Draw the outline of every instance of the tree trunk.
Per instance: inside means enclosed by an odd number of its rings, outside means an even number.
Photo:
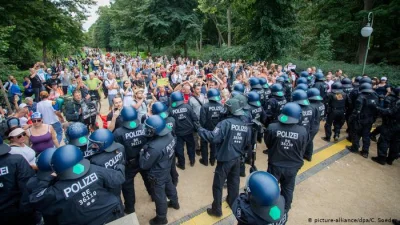
[[[363,64],[367,48],[368,48],[368,38],[364,37],[361,36],[360,39],[359,43],[357,57],[358,55],[357,63],[359,64]],[[374,0],[364,0],[364,10],[369,11],[373,8],[374,2]],[[363,21],[363,27],[367,22],[367,17],[365,17]]]
[[[231,34],[232,22],[231,15],[232,9],[231,11],[231,6],[229,5],[227,9],[227,15],[228,31],[228,47],[231,47]]]
[[[222,34],[219,28],[218,27],[217,21],[215,15],[212,16],[210,15],[211,20],[213,21],[216,27],[218,33],[219,39],[219,44],[221,47],[221,40],[224,45],[225,41],[224,40]]]
[[[47,46],[46,42],[43,41],[42,48],[42,60],[45,65],[47,61]]]
[[[147,44],[147,54],[150,53],[150,46],[151,45]]]

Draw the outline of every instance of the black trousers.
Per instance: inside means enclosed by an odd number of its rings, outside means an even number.
[[[176,168],[176,156],[174,156],[172,161],[171,170],[170,175],[171,173],[172,182],[176,187],[178,183],[178,181],[179,175]]]
[[[137,174],[140,173],[144,182],[147,191],[150,196],[152,195],[152,190],[151,185],[148,180],[147,177],[148,176],[147,171],[141,170],[139,166],[139,164],[135,165],[127,165],[125,168],[125,179],[126,179],[123,185],[122,186],[122,192],[124,199],[125,210],[128,211],[135,211],[135,203],[136,199],[135,196],[134,179]]]
[[[28,212],[22,212],[16,208],[12,207],[10,207],[2,211],[0,211],[1,224],[8,225],[34,225],[36,224],[35,217],[35,212],[32,211]]]
[[[388,127],[381,126],[381,134],[378,140],[378,146],[377,144],[378,150],[378,157],[392,161],[398,158],[398,156],[400,149],[400,139],[399,134],[400,130],[395,130]],[[389,153],[388,155],[388,151],[389,149]]]
[[[361,137],[362,139],[362,144],[363,142],[362,151],[365,152],[369,153],[370,141],[370,131],[372,127],[373,123],[374,122],[364,122],[362,123],[358,123],[360,124],[356,127],[354,127],[354,134],[352,140],[352,150],[354,151],[358,151],[360,147],[360,144],[359,144]]]
[[[159,174],[155,176],[151,175],[148,175],[152,178],[150,178],[154,192],[153,197],[156,207],[156,214],[159,218],[163,219],[167,217],[167,211],[168,207],[167,196],[173,204],[174,203],[178,203],[178,199],[176,187],[173,185],[170,173],[162,173],[164,174]]]
[[[327,115],[327,117],[326,122],[324,127],[325,129],[325,133],[327,138],[330,138],[332,134],[332,130],[331,129],[333,123],[334,129],[334,136],[335,136],[339,137],[340,131],[340,130],[344,124],[345,120],[345,114],[344,110],[335,110],[331,112]]]
[[[375,136],[381,133],[382,128],[382,124],[381,126],[377,126],[371,133],[372,136]]]
[[[35,102],[39,102],[40,100],[40,95],[39,97],[40,93],[40,90],[42,89],[38,88],[32,88],[33,90],[33,92],[35,96],[34,100]]]
[[[177,136],[176,155],[177,153],[178,159],[178,164],[182,166],[185,166],[184,147],[185,142],[186,143],[187,153],[189,157],[190,162],[194,162],[195,160],[195,145],[194,140],[193,133],[192,133],[184,136]]]
[[[311,159],[313,154],[313,147],[314,149],[313,141],[317,133],[312,133],[314,134],[310,134],[310,139],[306,147],[305,153],[304,154],[304,158],[306,158]]]
[[[294,187],[295,189],[295,182],[298,171],[301,168],[295,168],[274,166],[270,164],[268,164],[268,168],[267,172],[271,173],[278,181],[280,183],[281,189],[281,194],[285,199],[285,208],[287,212],[290,210],[293,197]]]
[[[209,156],[209,162],[215,162],[216,158],[216,145],[214,144],[210,144],[206,141],[204,139],[200,138],[200,143],[201,141],[200,147],[201,145],[201,151],[202,159],[203,159],[206,164]],[[210,147],[210,154],[208,154],[208,147]]]
[[[237,158],[230,161],[224,162],[217,161],[217,165],[215,170],[213,184],[212,188],[213,192],[213,199],[212,207],[214,211],[218,213],[222,213],[222,201],[223,187],[226,179],[227,181],[227,189],[228,193],[227,198],[227,203],[231,206],[239,195],[240,175],[239,177],[240,167],[240,157]]]

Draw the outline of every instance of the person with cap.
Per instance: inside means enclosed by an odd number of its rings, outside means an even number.
[[[37,179],[39,180],[29,196],[30,205],[39,211],[46,215],[56,218],[59,224],[82,224],[95,225],[108,223],[123,216],[122,206],[118,197],[109,191],[119,187],[125,181],[124,174],[124,167],[121,163],[113,170],[108,169],[92,164],[86,159],[84,159],[82,152],[78,147],[71,145],[66,145],[57,149],[53,154],[51,158],[51,166],[55,174],[48,172],[42,176],[38,174]]]
[[[379,105],[382,107],[383,107],[383,104],[384,98],[390,94],[392,90],[391,86],[387,83],[387,77],[383,77],[379,80],[381,81],[375,86],[373,86],[373,88],[379,97],[380,101]]]
[[[354,124],[354,135],[352,138],[352,146],[346,146],[351,152],[358,153],[360,145],[360,138],[362,138],[363,144],[361,154],[364,158],[368,158],[369,149],[370,143],[370,132],[372,125],[375,121],[377,116],[377,106],[379,100],[377,96],[374,92],[370,83],[364,83],[360,85],[359,90],[360,94],[354,104],[354,110],[349,120]]]
[[[223,113],[224,109],[223,105],[220,103],[221,99],[220,93],[218,89],[210,89],[207,93],[208,102],[201,107],[200,112],[200,125],[204,128],[210,131],[214,130],[217,124],[221,121],[223,117],[222,113]],[[215,163],[215,152],[216,148],[215,144],[209,143],[205,140],[201,138],[201,154],[202,158],[198,161],[205,166],[208,166],[209,161],[212,167]],[[210,145],[210,156],[208,153],[208,145]]]
[[[36,154],[34,150],[27,145],[25,144],[26,138],[26,133],[24,129],[17,127],[13,127],[8,133],[8,139],[10,140],[10,144],[9,145],[11,148],[10,154],[19,154],[23,156],[32,168],[36,170],[37,169],[36,162]]]
[[[221,217],[222,215],[222,190],[226,179],[227,181],[228,192],[227,201],[231,207],[239,193],[240,175],[240,158],[244,153],[245,147],[251,144],[251,123],[245,123],[241,118],[244,114],[243,107],[243,103],[237,99],[231,98],[225,104],[230,115],[225,119],[218,123],[214,130],[210,131],[204,128],[199,128],[199,135],[205,140],[210,143],[217,144],[217,148],[216,155],[217,165],[215,170],[213,184],[212,188],[213,192],[213,200],[212,207],[207,209],[207,213],[212,216]]]
[[[268,100],[271,94],[270,86],[269,86],[266,78],[262,77],[260,79],[259,77],[259,82],[262,87],[264,90],[265,98],[264,98],[266,102]]]
[[[318,89],[316,88],[310,88],[307,92],[308,98],[310,102],[310,106],[315,109],[318,113],[317,112],[316,117],[311,125],[313,128],[313,133],[310,134],[310,140],[308,144],[307,145],[303,158],[309,161],[313,160],[312,159],[313,152],[314,146],[313,141],[315,137],[319,130],[320,125],[320,121],[324,118],[325,112],[325,106],[323,103],[323,99]]]
[[[148,170],[148,178],[153,188],[154,193],[153,197],[156,207],[156,216],[149,221],[150,225],[157,224],[168,224],[167,215],[167,209],[169,208],[180,209],[176,187],[172,184],[172,179],[170,174],[172,162],[175,155],[176,140],[171,133],[171,129],[167,127],[164,119],[157,115],[153,115],[146,119],[144,125],[145,134],[149,139],[149,140],[140,152],[140,157],[139,161],[141,169]],[[167,197],[171,200],[167,203]]]
[[[84,157],[84,158],[88,158],[94,154],[96,153],[90,149],[87,149],[89,131],[86,125],[80,122],[73,122],[75,123],[70,123],[67,128],[65,134],[66,138],[66,142],[67,144],[71,144],[80,148],[83,153]]]
[[[350,118],[350,117],[354,110],[354,104],[349,104],[346,114],[347,115],[349,116],[347,120],[347,127],[348,125],[347,131],[348,135],[346,138],[347,140],[351,142],[354,135],[353,123],[351,123]],[[357,100],[359,93],[359,83],[362,78],[361,76],[357,76],[354,80],[353,85],[353,89],[348,96],[351,103],[355,103],[356,99]]]
[[[261,105],[264,105],[265,103],[266,98],[265,97],[265,91],[263,87],[262,87],[258,78],[256,77],[252,77],[248,80],[250,87],[250,91],[254,91],[258,93],[260,95],[260,99]]]
[[[341,83],[338,81],[332,84],[332,91],[327,95],[326,100],[326,105],[328,106],[327,110],[326,108],[327,116],[326,122],[324,126],[325,130],[325,137],[322,137],[323,140],[329,142],[331,138],[332,134],[332,123],[334,127],[334,134],[333,138],[336,143],[339,139],[340,135],[340,131],[345,121],[345,115],[346,109],[350,103],[347,94],[343,92],[343,88]]]
[[[268,172],[272,174],[277,179],[281,186],[281,193],[285,200],[285,212],[289,211],[292,202],[296,176],[299,170],[304,165],[303,157],[306,147],[310,139],[309,133],[306,128],[307,127],[301,125],[302,109],[299,104],[292,102],[294,103],[287,103],[283,108],[281,113],[278,118],[278,122],[270,124],[265,132],[265,142],[269,150],[268,153]],[[297,96],[294,91],[293,97]]]
[[[124,211],[128,214],[135,212],[135,199],[134,179],[137,174],[140,173],[145,185],[150,196],[151,194],[151,188],[147,180],[147,171],[141,170],[139,163],[139,155],[140,151],[147,141],[144,131],[143,124],[140,124],[137,111],[131,106],[126,106],[122,108],[121,114],[123,121],[123,125],[115,130],[113,134],[114,136],[114,141],[124,146],[126,155],[125,179],[126,179],[125,183],[122,186],[122,192],[125,202],[125,207]]]
[[[377,151],[377,157],[372,157],[371,159],[376,162],[382,165],[388,164],[392,165],[393,161],[399,157],[400,149],[400,138],[398,134],[400,131],[400,87],[396,87],[392,92],[397,94],[394,97],[393,94],[386,97],[385,99],[392,95],[393,101],[385,103],[391,106],[384,108],[378,106],[377,109],[379,113],[382,117],[382,124],[379,128],[380,136],[378,140]],[[389,153],[387,152],[389,148]]]
[[[29,207],[21,207],[22,199],[21,197],[27,182],[35,173],[25,158],[19,154],[10,154],[11,147],[4,143],[2,138],[0,136],[0,209],[1,224],[14,225],[18,225],[22,224],[31,225],[36,225],[34,213]]]
[[[154,102],[151,108],[151,114],[154,115],[158,115],[162,117],[165,121],[166,122],[166,126],[171,129],[172,136],[173,135],[176,139],[175,130],[176,126],[175,119],[168,114],[168,108],[164,103],[160,102]],[[176,157],[174,157],[173,160],[171,167],[171,172],[172,182],[176,187],[179,179],[179,175],[176,168]]]
[[[240,194],[238,198],[235,201],[232,207],[232,212],[237,220],[239,225],[263,225],[267,224],[274,225],[282,225],[286,224],[288,215],[285,209],[285,199],[280,193],[280,188],[278,182],[274,176],[267,172],[261,171],[254,172],[247,178],[245,192]]]
[[[200,126],[199,123],[198,118],[192,108],[189,104],[184,103],[184,98],[182,92],[176,91],[171,94],[171,106],[168,113],[170,115],[175,119],[176,123],[175,133],[177,137],[176,149],[176,153],[178,157],[177,167],[183,170],[185,169],[184,143],[186,143],[187,151],[189,158],[190,162],[190,166],[193,167],[195,163],[195,148],[193,132]]]

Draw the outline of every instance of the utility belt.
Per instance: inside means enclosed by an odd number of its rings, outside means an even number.
[[[133,157],[135,158],[127,159],[126,162],[126,166],[128,167],[132,167],[139,166],[139,161],[137,157]]]

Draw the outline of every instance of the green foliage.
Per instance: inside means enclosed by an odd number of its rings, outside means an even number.
[[[333,51],[332,46],[333,42],[330,35],[328,30],[325,30],[325,31],[321,33],[319,40],[318,40],[316,45],[316,49],[314,53],[314,58],[325,61],[329,61],[333,59]]]

